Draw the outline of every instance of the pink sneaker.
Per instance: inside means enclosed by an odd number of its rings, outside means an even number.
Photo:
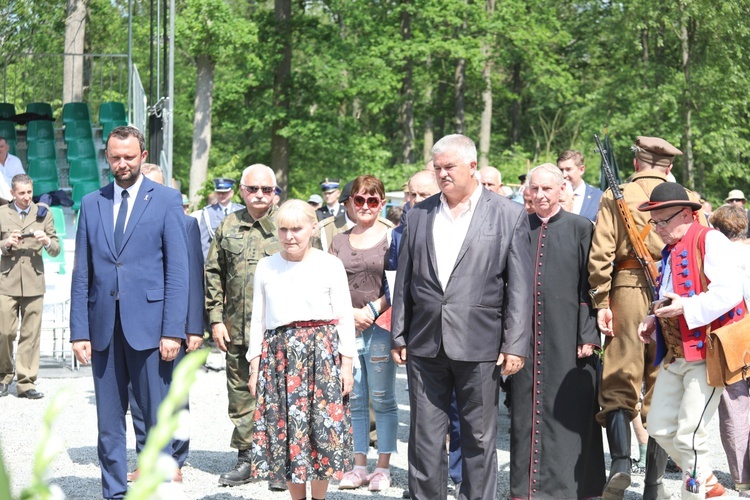
[[[369,482],[369,491],[380,491],[389,488],[391,484],[391,478],[389,470],[381,468],[376,468],[367,478]]]
[[[365,467],[355,466],[353,470],[346,472],[339,484],[339,489],[355,489],[360,487],[360,486],[368,484],[369,480]]]

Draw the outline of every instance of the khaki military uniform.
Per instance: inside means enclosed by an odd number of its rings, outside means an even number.
[[[249,376],[249,364],[245,357],[248,349],[253,296],[253,286],[254,274],[258,261],[281,250],[273,218],[275,214],[273,209],[259,220],[255,221],[246,209],[228,215],[218,226],[209,250],[206,262],[206,306],[210,324],[224,322],[232,340],[227,344],[226,367],[229,416],[235,427],[229,446],[241,450],[250,449],[252,443],[253,415],[255,408],[255,400],[250,394],[248,386]]]
[[[10,384],[14,378],[13,346],[18,330],[19,314],[21,318],[20,335],[15,360],[15,370],[18,379],[17,388],[19,394],[34,389],[39,367],[41,325],[43,308],[43,296],[46,290],[42,252],[43,246],[35,237],[26,237],[22,239],[19,246],[6,251],[6,242],[11,233],[16,230],[26,234],[39,230],[44,231],[51,240],[47,251],[52,258],[60,253],[60,247],[54,227],[54,222],[51,212],[47,211],[44,217],[38,217],[38,205],[31,203],[26,218],[22,220],[13,202],[0,208],[0,248],[2,252],[0,259],[0,383]]]
[[[620,409],[628,412],[631,420],[638,415],[637,407],[640,397],[642,385],[645,381],[645,393],[640,412],[644,424],[649,409],[658,367],[653,366],[656,352],[655,343],[645,344],[640,341],[637,334],[638,325],[647,314],[652,298],[644,272],[636,260],[612,192],[608,188],[601,199],[590,252],[588,269],[593,307],[597,309],[611,308],[612,312],[614,337],[605,337],[603,371],[599,399],[601,409],[596,420],[603,426],[607,413]],[[666,181],[666,176],[658,170],[648,170],[634,174],[630,181],[620,187],[639,231],[643,234],[650,217],[649,212],[639,212],[636,207],[649,200],[651,191],[658,185]],[[649,230],[644,239],[644,243],[655,262],[659,263],[664,244],[655,231]],[[697,195],[689,192],[690,199],[697,200]],[[705,215],[701,212],[701,223],[706,224]]]

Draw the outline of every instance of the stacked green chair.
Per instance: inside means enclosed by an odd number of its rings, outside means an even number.
[[[40,115],[45,116],[51,119],[54,118],[53,115],[51,104],[47,103],[39,102],[36,102],[27,104],[26,113],[34,113]]]
[[[102,186],[98,180],[94,181],[93,180],[89,181],[83,181],[73,184],[72,194],[73,204],[72,208],[77,211],[80,209],[81,201],[84,196],[100,188]]]
[[[16,126],[15,122],[7,121],[9,120],[0,120],[0,137],[5,137],[5,141],[15,141],[17,137],[16,134]]]
[[[123,103],[115,102],[105,102],[101,104],[99,112],[99,120],[102,126],[102,138],[105,143],[112,130],[120,126],[128,125],[127,115],[125,107]]]
[[[58,181],[58,175],[57,160],[49,158],[36,158],[28,162],[28,174],[34,182],[50,180]]]
[[[4,103],[0,103],[0,120],[6,120],[16,115],[15,107],[13,103],[8,103],[2,102]]]
[[[34,120],[27,123],[27,141],[32,142],[38,140],[55,140],[55,135],[53,122],[45,120]]]
[[[93,139],[91,124],[89,121],[73,121],[65,123],[64,138],[65,142],[67,143],[73,140],[82,139]]]
[[[102,125],[102,139],[105,143],[109,135],[115,128],[128,125],[127,119],[124,121],[118,121],[104,122]]]
[[[103,102],[100,107],[99,116],[100,123],[116,121],[127,121],[127,113],[124,104],[119,102]]]
[[[67,152],[66,156],[69,163],[75,160],[86,159],[96,159],[96,151],[93,140],[89,138],[90,139],[75,139],[67,142]]]
[[[64,124],[67,124],[71,122],[91,122],[88,104],[83,102],[69,102],[64,105],[62,119]]]
[[[28,162],[40,159],[51,159],[56,160],[56,144],[54,140],[42,139],[28,141],[28,145],[27,158]]]
[[[40,196],[43,194],[48,193],[59,190],[59,184],[57,179],[53,180],[42,180],[34,181],[33,190],[34,188],[34,196]]]
[[[99,181],[100,175],[98,164],[96,160],[91,158],[80,158],[82,159],[77,159],[70,162],[69,179],[69,183],[73,186],[79,182],[88,181]]]
[[[64,213],[61,207],[54,206],[49,209],[53,218],[55,230],[60,247],[60,252],[56,257],[52,257],[44,250],[42,255],[46,268],[49,269],[48,264],[58,264],[58,274],[66,274],[65,263],[65,255],[64,242],[67,234],[66,229]]]

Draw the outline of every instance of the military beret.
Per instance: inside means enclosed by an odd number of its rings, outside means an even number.
[[[215,192],[227,192],[233,189],[234,185],[236,181],[234,179],[226,178],[214,178]]]
[[[649,164],[655,167],[661,167],[665,168],[671,165],[675,156],[681,156],[682,152],[665,140],[660,138],[654,137],[638,136],[633,148],[636,158]]]
[[[322,192],[334,191],[333,190],[339,189],[340,184],[339,179],[325,178],[320,184]]]
[[[665,182],[655,187],[652,192],[649,201],[642,204],[637,209],[643,212],[673,207],[689,207],[694,211],[702,208],[701,204],[690,200],[687,191],[679,184],[672,182]]]

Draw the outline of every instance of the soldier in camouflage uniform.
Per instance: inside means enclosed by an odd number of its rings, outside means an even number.
[[[276,182],[274,172],[265,165],[256,164],[246,168],[242,176],[241,195],[248,209],[230,213],[218,226],[206,260],[206,306],[214,342],[219,349],[226,352],[226,367],[228,398],[228,413],[235,427],[230,444],[232,448],[238,449],[238,461],[233,469],[219,477],[219,484],[231,486],[247,483],[251,480],[250,449],[252,442],[253,420],[255,401],[248,390],[249,364],[246,359],[248,347],[253,295],[253,281],[255,268],[261,258],[278,252],[281,248],[277,238],[277,230],[273,221],[274,212],[272,204]]]

